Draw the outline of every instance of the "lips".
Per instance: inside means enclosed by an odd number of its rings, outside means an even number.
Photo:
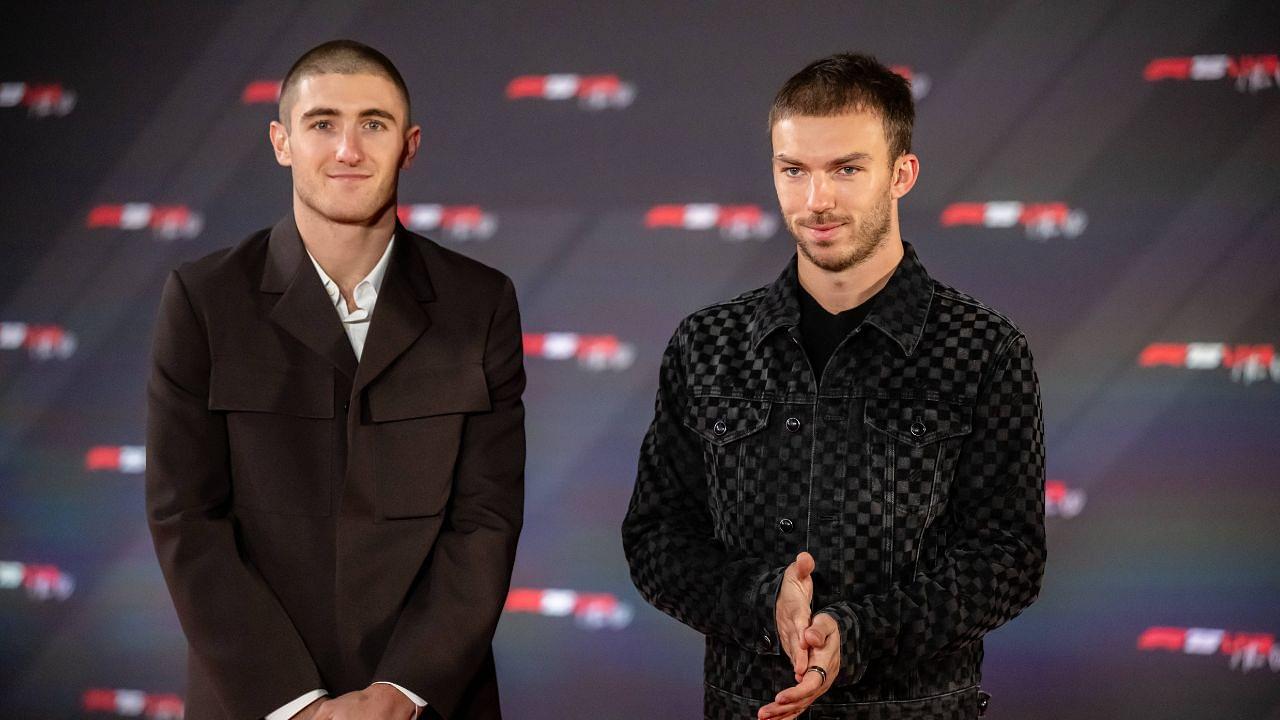
[[[357,181],[371,178],[371,175],[353,174],[331,174],[327,176],[331,179],[346,181]]]

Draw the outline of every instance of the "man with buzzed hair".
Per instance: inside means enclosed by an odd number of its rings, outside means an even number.
[[[406,230],[396,219],[398,172],[409,167],[419,148],[421,129],[411,123],[407,86],[390,60],[367,45],[341,39],[316,47],[299,58],[282,83],[279,117],[268,134],[278,163],[291,169],[293,210],[273,227],[171,272],[165,287],[155,334],[148,409],[147,510],[157,554],[189,646],[187,720],[338,720],[501,717],[491,641],[506,596],[522,517],[524,444],[522,341],[514,288],[506,276]]]
[[[1038,596],[1045,560],[1043,515],[1044,449],[1038,384],[1026,338],[1008,319],[979,301],[933,279],[900,233],[898,204],[919,178],[919,159],[910,151],[914,111],[908,82],[867,55],[839,54],[814,62],[786,82],[769,112],[774,184],[797,254],[772,284],[690,314],[677,329],[662,360],[654,420],[643,443],[634,494],[622,530],[633,580],[647,601],[706,636],[704,704],[706,718],[936,720],[978,717],[988,698],[979,689],[984,634],[1018,614]]]

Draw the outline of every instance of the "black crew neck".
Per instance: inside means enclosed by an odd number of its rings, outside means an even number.
[[[821,380],[825,366],[837,347],[867,316],[873,296],[854,308],[833,314],[827,311],[803,287],[797,279],[796,286],[800,309],[800,321],[799,328],[801,341],[817,381]]]

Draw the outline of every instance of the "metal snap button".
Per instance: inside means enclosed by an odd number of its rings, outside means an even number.
[[[713,427],[713,432],[718,436],[722,436],[726,434],[728,430],[727,424],[722,420],[717,420]]]
[[[917,437],[923,436],[927,430],[923,422],[917,420],[911,424],[910,429],[911,434]]]
[[[786,419],[785,424],[786,429],[791,432],[799,432],[801,425],[799,418],[792,417]]]
[[[784,534],[788,534],[794,529],[794,525],[793,521],[787,518],[783,518],[779,520],[778,525],[779,530]]]

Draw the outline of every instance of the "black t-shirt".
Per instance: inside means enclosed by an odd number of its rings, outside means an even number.
[[[796,285],[800,308],[800,320],[799,329],[801,342],[815,375],[815,380],[820,381],[826,364],[837,347],[862,321],[868,313],[873,296],[854,308],[836,314],[828,313],[797,281]]]

